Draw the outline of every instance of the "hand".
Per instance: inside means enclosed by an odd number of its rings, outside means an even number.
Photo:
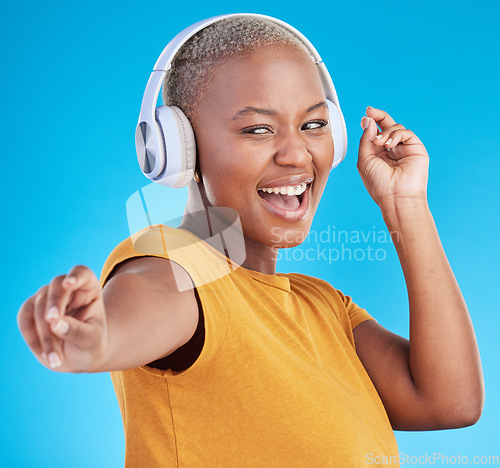
[[[43,287],[22,305],[17,315],[18,325],[23,336],[33,353],[42,364],[55,370],[65,372],[83,372],[91,370],[104,354],[107,333],[104,306],[100,284],[93,272],[85,266],[76,266],[66,275],[59,276],[53,279],[50,284]]]
[[[381,208],[388,204],[394,204],[400,198],[419,198],[426,199],[429,157],[425,148],[417,136],[411,131],[398,124],[384,111],[368,107],[366,111],[366,117],[362,118],[361,125],[364,130],[360,142],[358,156],[358,169],[366,188],[374,200]],[[377,130],[377,125],[381,128],[381,132]]]

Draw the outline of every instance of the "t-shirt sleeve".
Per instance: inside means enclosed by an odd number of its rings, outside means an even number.
[[[130,238],[123,240],[118,246],[117,245],[114,249],[110,254],[106,260],[101,271],[100,280],[101,288],[103,288],[108,280],[113,270],[121,263],[129,259],[138,257],[147,256],[147,254],[135,251],[132,244]]]
[[[212,272],[207,273],[207,265],[213,263],[210,255],[200,243],[195,243],[184,235],[173,229],[160,226],[151,226],[134,243],[132,238],[124,239],[111,253],[103,266],[100,278],[101,287],[104,287],[105,283],[116,266],[131,258],[150,256],[166,258],[182,267],[189,275],[197,291],[204,322],[204,344],[198,359],[187,369],[179,373],[185,373],[211,360],[220,347],[225,337],[229,319],[227,309],[213,306],[214,294],[210,294],[210,281],[216,274]],[[173,371],[152,371],[160,375]],[[143,370],[152,370],[147,366],[142,366]]]
[[[351,325],[351,329],[353,329],[358,325],[363,322],[367,320],[375,320],[366,310],[360,307],[354,302],[350,296],[344,294],[340,291],[336,290],[343,302],[347,312]]]

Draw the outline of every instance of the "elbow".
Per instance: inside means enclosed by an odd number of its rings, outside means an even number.
[[[443,411],[441,411],[437,419],[438,425],[438,429],[451,429],[462,428],[474,425],[478,422],[482,414],[484,403],[484,395],[482,394],[467,399],[466,401],[450,405]]]
[[[467,381],[463,380],[460,385],[453,389],[449,389],[442,394],[434,408],[436,408],[436,419],[439,425],[438,429],[449,429],[462,428],[474,425],[479,421],[483,411],[485,396],[484,381],[481,373],[473,379]]]
[[[472,400],[468,406],[463,412],[460,427],[465,427],[470,426],[476,424],[479,420],[482,414],[484,406],[484,392],[481,392],[481,394]]]
[[[482,409],[476,409],[478,410],[465,411],[455,416],[450,425],[449,424],[449,428],[453,429],[462,428],[474,425],[478,422],[480,418],[482,413]]]
[[[482,412],[482,408],[473,408],[471,409],[463,410],[454,416],[450,423],[450,428],[462,428],[474,425],[478,422],[481,416]]]

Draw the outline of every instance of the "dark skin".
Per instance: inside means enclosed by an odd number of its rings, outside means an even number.
[[[232,208],[239,214],[245,236],[246,259],[243,267],[275,275],[277,249],[298,245],[306,237],[327,181],[333,158],[333,144],[328,119],[326,100],[317,71],[309,58],[302,52],[281,56],[278,48],[263,48],[256,54],[230,60],[215,75],[206,97],[198,106],[192,118],[193,127],[197,140],[197,149],[202,180],[199,186],[191,184],[188,205],[189,212],[197,212],[205,206],[220,206]],[[290,222],[275,216],[263,206],[256,189],[271,180],[287,178],[293,176],[314,177],[309,194],[309,210],[303,220]],[[181,225],[204,239],[208,236],[188,219]],[[196,190],[200,190],[202,198],[193,196]],[[282,99],[287,96],[294,96],[289,99]]]
[[[292,47],[271,46],[231,60],[215,72],[207,97],[196,109],[192,119],[197,141],[201,182],[191,184],[187,211],[195,212],[207,206],[222,206],[234,209],[239,215],[245,237],[246,258],[244,267],[269,274],[275,274],[276,248],[296,246],[308,231],[329,175],[334,150],[328,126],[328,111],[324,105],[325,97],[314,65],[304,53]],[[379,207],[389,230],[399,232],[394,241],[406,280],[410,307],[410,341],[395,335],[373,321],[363,322],[354,329],[356,352],[379,393],[394,429],[421,430],[460,427],[472,424],[480,417],[484,395],[481,366],[476,341],[467,308],[441,245],[427,202],[428,155],[420,140],[382,110],[368,108],[362,121],[363,133],[359,147],[358,168],[367,189]],[[138,258],[120,265],[102,291],[94,274],[87,267],[77,266],[67,275],[59,276],[23,304],[18,316],[20,329],[36,357],[46,366],[66,372],[93,372],[132,368],[149,363],[170,354],[192,338],[198,322],[198,306],[192,288],[179,294],[172,271],[175,265],[162,258]],[[307,213],[299,220],[288,220],[269,211],[259,198],[257,189],[273,180],[299,176],[315,178],[310,186]],[[198,224],[187,217],[182,226],[201,237],[207,237]],[[160,304],[173,304],[167,314]],[[182,269],[185,282],[191,280]],[[135,310],[145,310],[139,318]]]

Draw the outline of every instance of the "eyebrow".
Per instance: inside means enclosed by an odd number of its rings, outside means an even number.
[[[274,116],[278,114],[277,110],[270,109],[258,108],[250,106],[246,106],[246,107],[239,111],[233,116],[232,120],[236,120],[250,113],[258,113],[258,114]],[[310,107],[306,111],[306,113],[309,113],[320,107],[327,107],[327,104],[324,100]]]

